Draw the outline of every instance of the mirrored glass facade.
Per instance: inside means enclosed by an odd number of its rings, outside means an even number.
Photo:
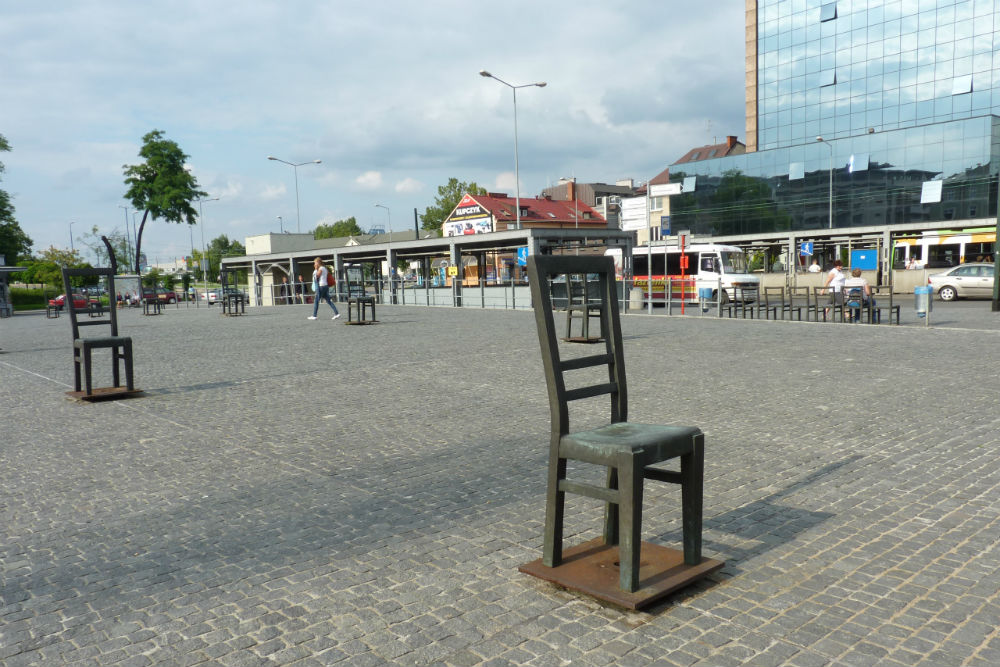
[[[979,220],[996,217],[1000,106],[1000,0],[757,0],[756,17],[748,16],[748,31],[756,28],[756,70],[748,73],[748,112],[757,114],[748,120],[748,146],[758,149],[744,155],[670,166],[671,181],[696,175],[696,190],[671,198],[672,227],[703,234],[726,235],[848,228]],[[926,201],[924,182],[941,181],[940,201]]]

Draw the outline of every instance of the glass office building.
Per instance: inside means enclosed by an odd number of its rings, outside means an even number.
[[[1000,124],[1000,0],[748,0],[747,5],[747,154],[670,166],[671,181],[694,176],[695,189],[671,199],[672,227],[718,236],[857,228],[919,229],[995,225]]]

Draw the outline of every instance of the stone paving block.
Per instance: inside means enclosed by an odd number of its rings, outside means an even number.
[[[623,613],[515,573],[518,564],[537,558],[541,544],[548,413],[531,313],[386,307],[383,323],[362,334],[333,325],[329,358],[313,355],[308,322],[277,308],[252,308],[244,318],[222,318],[207,309],[173,309],[154,322],[135,317],[121,324],[140,349],[137,375],[144,398],[82,406],[64,399],[73,378],[64,322],[19,314],[0,323],[0,400],[7,429],[0,454],[0,664],[87,664],[148,660],[150,664],[471,664],[678,665],[731,663],[809,665],[983,663],[998,652],[1000,560],[996,551],[1000,421],[994,416],[1000,378],[981,373],[972,384],[954,363],[993,346],[1000,320],[962,301],[952,317],[962,328],[870,327],[642,316],[625,316],[632,419],[698,424],[706,433],[705,554],[727,560],[726,569],[644,614]],[[679,542],[677,493],[646,493],[646,540]],[[582,500],[568,505],[567,542],[596,537],[602,514],[599,504]],[[440,344],[456,332],[484,343],[473,354]],[[932,377],[936,404],[927,406],[928,383],[905,380]],[[312,400],[319,386],[328,400]]]

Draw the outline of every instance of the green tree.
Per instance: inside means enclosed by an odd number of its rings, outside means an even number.
[[[90,267],[89,263],[83,263],[77,250],[69,250],[61,249],[51,246],[40,254],[40,257],[27,262],[26,270],[17,274],[20,280],[30,283],[41,283],[58,288],[62,288],[62,276],[61,271],[62,267],[73,268],[81,268]],[[79,286],[86,284],[96,284],[96,278],[92,279],[87,283],[82,282],[79,278],[73,280],[73,286]]]
[[[89,233],[84,234],[80,239],[95,255],[98,266],[110,266],[110,260],[98,226],[94,225]],[[128,256],[129,244],[127,237],[116,228],[106,235],[114,253],[120,271],[128,271],[125,260]]]
[[[314,239],[336,238],[362,234],[362,231],[354,216],[344,219],[328,225],[324,224],[318,225],[314,232]]]
[[[486,194],[487,190],[474,182],[466,183],[452,177],[447,184],[438,187],[438,195],[433,206],[427,208],[421,218],[422,229],[434,231],[440,235],[443,222],[459,203],[464,194]]]
[[[184,167],[187,156],[175,142],[163,138],[163,131],[154,130],[145,135],[139,155],[145,161],[136,165],[123,165],[123,171],[128,189],[125,195],[135,209],[144,211],[136,237],[136,274],[140,271],[141,240],[145,223],[150,216],[175,223],[185,222],[190,225],[197,224],[197,213],[191,203],[208,194],[198,189],[197,179]]]
[[[242,244],[235,240],[231,240],[225,235],[221,235],[210,241],[206,250],[209,268],[208,269],[208,276],[210,280],[217,281],[220,271],[222,258],[228,256],[241,256],[246,254],[246,250]]]
[[[14,217],[14,208],[7,193],[0,188],[0,255],[4,255],[6,263],[10,265],[16,264],[21,260],[29,257],[33,242],[23,231]],[[9,144],[4,136],[0,133],[0,152],[7,152],[11,150]],[[4,170],[4,165],[0,161],[0,175]]]

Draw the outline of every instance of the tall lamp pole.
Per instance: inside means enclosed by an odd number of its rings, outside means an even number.
[[[75,223],[75,221],[71,221],[69,224],[70,231],[71,251],[71,252],[75,252],[73,237],[72,228]]]
[[[126,242],[125,246],[126,254],[125,260],[127,265],[131,265],[130,252],[131,239],[129,233],[129,206],[118,205],[118,207],[124,209],[125,219],[125,226]]]
[[[833,183],[833,150],[832,145],[821,136],[817,136],[816,141],[822,144],[829,149],[829,182],[828,205],[828,209],[829,229],[833,229],[833,205],[832,201]]]
[[[375,204],[375,207],[381,208],[387,211],[388,244],[387,257],[387,263],[389,282],[390,302],[392,299],[392,295],[393,263],[391,243],[391,236],[392,232],[391,227],[391,215],[389,207],[379,204]]]
[[[280,233],[284,234],[283,233],[283,220],[282,216],[278,215],[277,218],[279,222]]]
[[[273,156],[268,156],[267,159],[272,161],[276,161],[293,167],[295,179],[296,199],[297,225],[297,233],[301,233],[301,229],[299,211],[299,192],[297,176],[297,167],[310,164],[320,164],[321,160],[318,159],[300,163],[293,163],[282,160]]]
[[[479,75],[486,78],[491,78],[511,88],[513,95],[514,129],[515,180],[516,200],[516,227],[519,231],[522,227],[520,217],[519,190],[519,172],[518,149],[517,117],[516,104],[516,90],[520,88],[531,87],[545,87],[547,82],[538,82],[520,85],[513,85],[505,81],[485,70],[480,70]]]
[[[208,265],[204,234],[203,202],[208,201],[217,201],[222,197],[218,197],[214,198],[197,199],[199,206],[199,225],[201,228],[201,234],[202,250],[203,254],[202,259],[202,264],[203,282],[205,294],[205,298],[207,299],[207,273]]]

